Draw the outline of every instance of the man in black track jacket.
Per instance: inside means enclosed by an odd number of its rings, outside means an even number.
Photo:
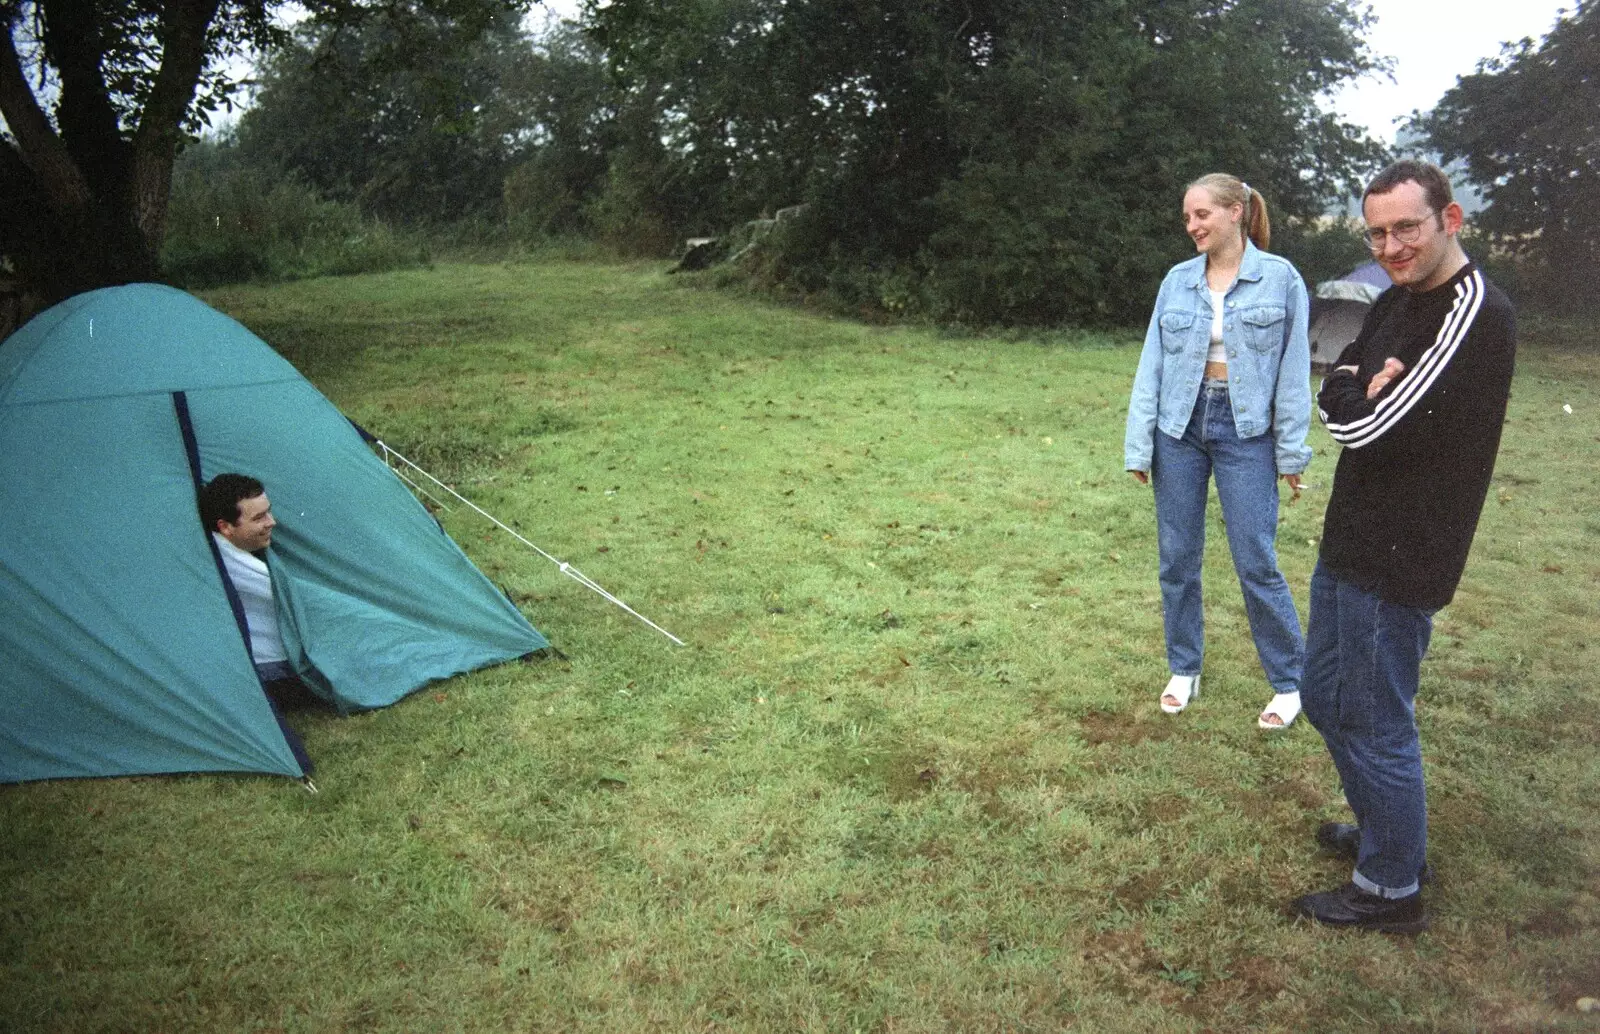
[[[1414,701],[1435,612],[1451,600],[1460,579],[1493,471],[1513,373],[1515,333],[1511,304],[1462,251],[1457,238],[1463,214],[1442,171],[1427,162],[1401,161],[1386,168],[1369,186],[1362,201],[1369,247],[1396,284],[1375,302],[1357,339],[1339,356],[1318,397],[1319,413],[1332,436],[1343,446],[1326,515],[1319,562],[1313,576],[1302,697],[1305,715],[1325,738],[1357,824],[1326,823],[1318,831],[1319,842],[1356,862],[1351,881],[1340,889],[1298,898],[1291,910],[1322,923],[1410,934],[1426,928],[1419,883],[1425,878],[1426,806]]]

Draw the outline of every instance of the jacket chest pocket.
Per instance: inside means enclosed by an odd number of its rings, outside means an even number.
[[[1179,311],[1169,311],[1161,314],[1159,322],[1161,343],[1165,353],[1174,354],[1182,352],[1189,339],[1195,319],[1194,313]]]
[[[1244,310],[1240,316],[1246,344],[1253,350],[1261,352],[1271,351],[1280,346],[1285,338],[1286,309],[1278,306],[1258,306]]]

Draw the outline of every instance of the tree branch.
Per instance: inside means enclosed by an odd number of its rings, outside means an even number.
[[[56,69],[61,85],[54,115],[59,135],[93,195],[101,199],[121,193],[126,187],[126,163],[118,113],[111,99],[104,68],[108,38],[126,29],[120,24],[105,24],[104,5],[78,0],[40,0],[46,60]]]
[[[17,157],[35,176],[51,204],[66,212],[81,213],[90,206],[91,193],[83,175],[40,107],[25,77],[12,35],[13,25],[8,22],[4,33],[0,33],[0,110],[18,144]]]
[[[218,10],[220,0],[169,0],[162,17],[163,58],[134,137],[133,184],[136,225],[153,253],[158,253],[163,239],[174,155],[181,138],[182,121],[194,95],[207,55],[207,31]]]

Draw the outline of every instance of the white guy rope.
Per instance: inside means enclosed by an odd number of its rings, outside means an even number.
[[[383,451],[386,461],[391,456],[400,461],[514,538],[546,559],[557,565],[561,573],[590,589],[680,646],[687,645],[682,640],[639,613],[567,562],[560,560],[527,539],[518,532],[461,495],[452,488],[380,440],[375,443]],[[391,467],[398,476],[410,483],[397,469]]]
[[[442,501],[424,489],[403,471],[388,463],[388,451],[386,448],[385,453],[386,466],[398,477],[414,491],[423,496],[447,512],[452,512],[452,508]]]

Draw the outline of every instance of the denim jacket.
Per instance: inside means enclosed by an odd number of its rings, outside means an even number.
[[[1277,474],[1301,473],[1313,454],[1306,442],[1311,410],[1307,291],[1301,277],[1289,262],[1247,243],[1239,274],[1225,296],[1223,339],[1229,369],[1228,384],[1236,430],[1241,439],[1273,432]],[[1213,309],[1205,275],[1204,254],[1172,267],[1162,283],[1143,347],[1134,382],[1125,434],[1125,470],[1150,471],[1156,429],[1174,438],[1183,437],[1198,396],[1209,346]]]

